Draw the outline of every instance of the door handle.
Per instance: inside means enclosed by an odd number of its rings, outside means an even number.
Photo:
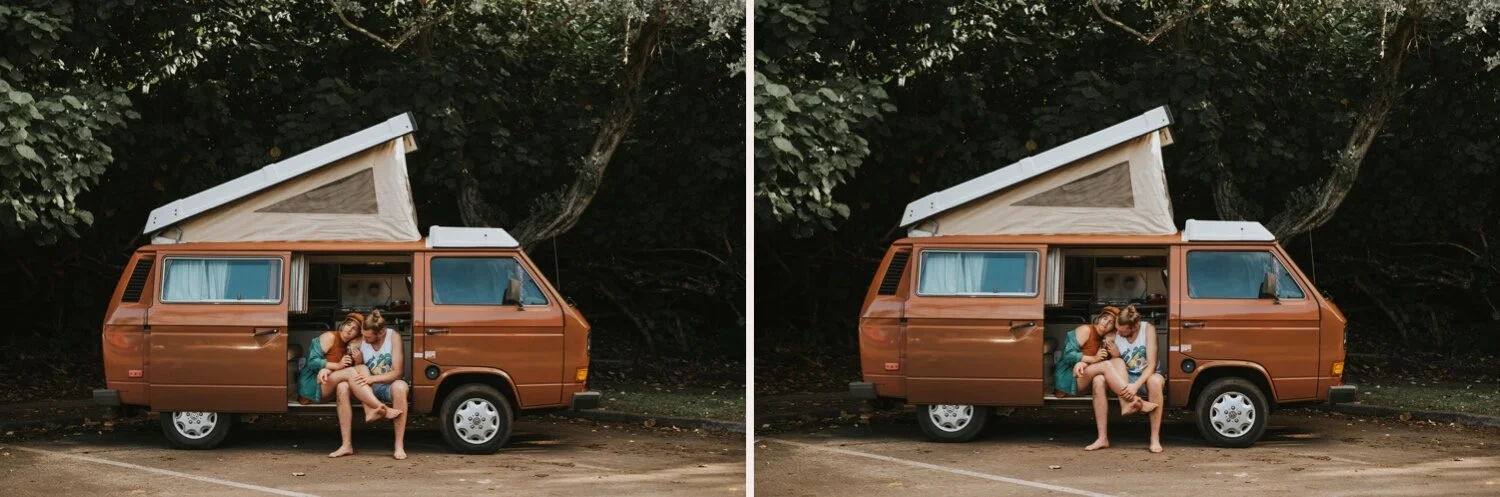
[[[253,335],[255,337],[259,337],[276,334],[280,332],[279,328],[255,328]]]
[[[433,328],[429,327],[425,329],[425,334],[430,335],[447,334],[451,331],[446,328]]]
[[[1200,328],[1205,326],[1207,322],[1201,321],[1182,321],[1182,328]]]
[[[1014,323],[1009,327],[1013,331],[1018,331],[1020,330],[1034,328],[1037,324],[1033,321],[1026,321],[1028,322]]]

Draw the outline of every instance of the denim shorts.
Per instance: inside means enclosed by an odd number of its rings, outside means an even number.
[[[381,401],[387,403],[391,403],[392,399],[390,391],[391,387],[391,383],[372,383],[371,387],[376,398]]]
[[[1142,375],[1141,373],[1127,372],[1128,376],[1127,383],[1133,383],[1140,379]],[[1146,383],[1142,383],[1141,387],[1138,390],[1138,395],[1144,397],[1149,395],[1149,388]]]

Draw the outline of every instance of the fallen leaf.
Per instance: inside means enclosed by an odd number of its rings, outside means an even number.
[[[656,421],[654,418],[650,418],[643,422],[643,426],[647,428],[650,428],[655,426],[656,425]]]
[[[1062,466],[1058,465],[1048,465],[1049,469],[1057,470],[1062,468]]]
[[[292,475],[298,477],[305,476],[305,473],[303,472],[293,472]]]

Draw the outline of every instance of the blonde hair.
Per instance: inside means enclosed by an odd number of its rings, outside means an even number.
[[[1138,324],[1140,321],[1140,314],[1134,305],[1128,305],[1125,310],[1121,311],[1116,320],[1116,324],[1123,326],[1132,326]]]
[[[377,308],[376,310],[371,311],[370,315],[363,320],[363,328],[367,330],[375,330],[377,331],[385,329],[386,321],[381,315]]]

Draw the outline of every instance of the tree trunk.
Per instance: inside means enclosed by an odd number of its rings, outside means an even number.
[[[1385,123],[1400,94],[1400,76],[1402,63],[1413,48],[1422,14],[1413,10],[1406,13],[1384,42],[1389,51],[1380,63],[1373,88],[1356,117],[1353,130],[1345,146],[1340,150],[1328,176],[1321,184],[1298,190],[1287,209],[1272,217],[1267,223],[1267,228],[1284,244],[1290,243],[1291,239],[1320,226],[1329,220],[1353,187],[1366,154]],[[1213,185],[1215,207],[1221,217],[1230,220],[1251,219],[1257,217],[1253,204],[1242,196],[1228,167],[1220,165],[1217,179]]]
[[[653,13],[639,29],[631,41],[627,60],[620,74],[620,80],[610,108],[592,145],[582,160],[572,184],[556,195],[545,197],[550,205],[543,205],[516,226],[510,233],[526,247],[559,235],[575,226],[592,201],[600,186],[613,154],[628,131],[643,102],[642,83],[651,59],[657,49],[666,20],[666,12]],[[469,226],[489,226],[494,222],[493,215],[487,215],[485,202],[478,182],[471,177],[467,177],[461,182],[460,205],[463,222]]]

